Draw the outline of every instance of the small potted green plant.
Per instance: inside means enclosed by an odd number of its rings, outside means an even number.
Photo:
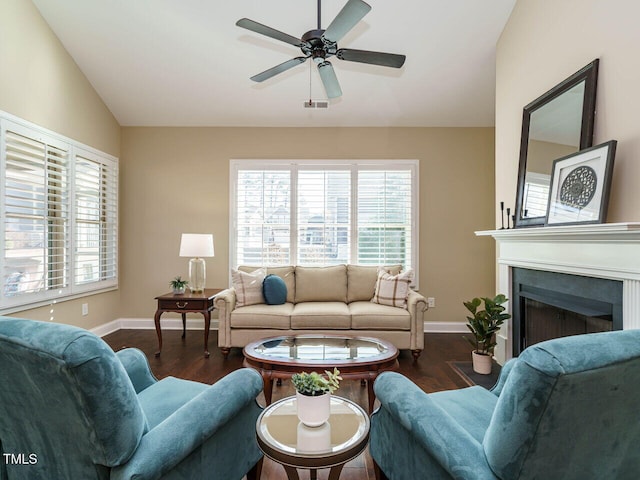
[[[507,298],[503,294],[499,294],[492,299],[487,297],[479,298],[475,298],[468,302],[463,302],[465,306],[472,316],[467,316],[467,327],[473,335],[473,338],[463,337],[475,348],[472,352],[473,366],[474,371],[481,374],[490,374],[492,366],[492,358],[495,346],[496,346],[495,335],[499,330],[504,321],[510,318],[509,313],[504,313],[506,308],[502,305],[507,302]],[[484,310],[479,308],[484,301]]]
[[[172,280],[169,283],[173,290],[174,295],[175,294],[184,294],[187,286],[189,281],[181,279],[181,276],[177,276]]]
[[[342,378],[338,369],[334,368],[333,372],[329,371],[325,371],[325,376],[315,372],[306,373],[308,372],[297,373],[292,376],[292,383],[296,391],[297,409],[298,417],[303,424],[312,427],[316,427],[325,423],[328,419],[330,415],[330,394],[339,388],[339,382]]]

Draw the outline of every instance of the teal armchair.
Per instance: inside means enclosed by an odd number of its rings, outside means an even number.
[[[115,354],[106,343],[88,331],[73,326],[0,317],[0,480],[31,479],[203,479],[240,480],[246,473],[250,479],[259,472],[262,456],[255,438],[255,423],[260,412],[256,399],[262,388],[261,376],[252,369],[242,369],[232,372],[212,386],[171,377],[158,381],[151,372],[145,355],[140,350],[129,348]]]
[[[406,378],[396,373],[382,373],[373,387],[381,405],[371,418],[370,450],[379,477],[393,480],[414,479],[564,479],[638,479],[640,471],[640,330],[628,330],[567,337],[540,343],[527,348],[519,357],[506,363],[496,386],[490,391],[478,386],[456,390],[426,394]]]

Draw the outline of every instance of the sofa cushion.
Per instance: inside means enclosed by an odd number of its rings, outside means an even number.
[[[239,307],[256,304],[264,303],[264,298],[262,292],[262,284],[266,274],[264,267],[250,273],[244,272],[236,269],[232,269],[232,283],[236,293],[236,306]]]
[[[207,384],[176,378],[169,376],[155,383],[144,390],[138,395],[138,399],[142,408],[145,413],[149,423],[150,429],[154,428],[177,410],[208,388]]]
[[[347,265],[347,303],[358,301],[370,301],[373,297],[375,289],[379,267],[375,266]],[[393,275],[399,274],[403,266],[399,265],[380,267],[384,269],[384,270]]]
[[[397,275],[392,275],[381,269],[379,272],[374,295],[371,301],[375,303],[396,307],[407,308],[407,299],[410,289],[410,284],[413,279],[413,270],[411,269]]]
[[[351,325],[351,317],[347,303],[341,302],[304,302],[295,304],[291,317],[291,329],[298,329],[320,328],[324,329],[349,329]]]
[[[351,328],[363,330],[403,330],[407,331],[411,329],[411,316],[408,310],[390,306],[377,304],[370,301],[359,301],[348,304],[351,315]]]
[[[286,284],[282,278],[273,274],[268,274],[263,281],[263,295],[267,304],[270,305],[280,305],[286,303],[287,291]]]
[[[274,305],[260,304],[241,307],[234,309],[230,317],[230,324],[232,328],[246,328],[269,329],[290,329],[290,319],[293,309],[293,304],[289,303],[279,305]]]
[[[295,300],[295,267],[291,266],[284,266],[282,267],[266,267],[266,274],[273,274],[281,277],[284,281],[287,288],[287,297],[286,301],[293,304]],[[238,270],[246,272],[252,272],[262,267],[254,266],[239,266]]]
[[[296,279],[296,284],[295,303],[308,302],[347,302],[347,282],[346,265],[337,265],[328,267],[296,267],[295,273]]]

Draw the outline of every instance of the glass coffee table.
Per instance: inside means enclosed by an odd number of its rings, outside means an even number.
[[[328,335],[299,335],[266,338],[251,343],[243,348],[244,360],[243,365],[258,370],[263,378],[266,404],[270,404],[272,400],[273,379],[288,379],[295,373],[314,371],[322,372],[338,368],[342,379],[367,380],[369,414],[373,411],[375,396],[372,383],[381,371],[398,369],[398,350],[393,344],[377,338]]]
[[[289,480],[299,480],[297,468],[309,469],[312,480],[317,478],[317,469],[330,468],[328,480],[338,480],[344,464],[360,455],[367,445],[369,436],[370,425],[367,413],[355,403],[347,399],[332,395],[331,400],[331,412],[329,420],[319,427],[307,427],[298,420],[296,409],[296,397],[288,397],[278,401],[265,408],[258,418],[256,425],[257,443],[266,456],[283,465]]]

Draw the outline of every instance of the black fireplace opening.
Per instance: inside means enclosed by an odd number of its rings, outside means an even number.
[[[518,356],[526,347],[546,340],[573,335],[622,329],[622,281],[520,268],[512,268],[512,275],[513,351],[513,356]]]

